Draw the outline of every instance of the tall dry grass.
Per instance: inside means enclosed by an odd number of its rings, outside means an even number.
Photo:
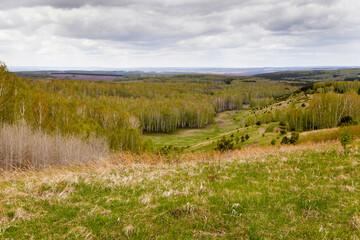
[[[39,169],[54,166],[66,165],[78,163],[86,163],[97,160],[103,157],[107,157],[109,153],[108,146],[105,140],[93,138],[85,142],[78,138],[73,136],[62,136],[59,134],[54,135],[54,136],[47,134],[40,130],[32,130],[25,122],[21,122],[14,125],[6,125],[0,126],[0,168],[7,170],[15,168],[32,168]]]
[[[341,127],[329,129],[323,129],[309,132],[305,132],[300,135],[299,142],[300,143],[315,142],[334,141],[339,139],[342,132],[347,129],[351,131],[355,138],[360,138],[360,125],[352,125],[354,126]]]

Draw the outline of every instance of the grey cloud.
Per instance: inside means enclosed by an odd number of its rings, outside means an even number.
[[[356,0],[203,0],[118,0],[79,0],[75,1],[47,0],[3,0],[0,9],[0,42],[2,38],[11,39],[11,34],[29,41],[39,41],[35,47],[41,52],[52,52],[52,48],[60,48],[70,41],[77,50],[86,54],[99,54],[103,51],[112,52],[122,52],[118,49],[125,49],[132,54],[145,55],[150,51],[167,51],[174,54],[208,52],[203,55],[208,55],[211,50],[215,54],[222,52],[234,51],[253,52],[282,50],[287,51],[316,48],[356,41],[360,38],[360,3]]]
[[[20,0],[16,1],[12,0],[3,0],[1,4],[0,8],[5,9],[9,9],[23,7],[29,7],[48,6],[56,8],[79,8],[87,5],[96,6],[127,6],[141,1],[133,0],[103,0],[105,1],[99,0]]]

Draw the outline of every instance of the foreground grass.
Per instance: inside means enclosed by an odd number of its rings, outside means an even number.
[[[337,142],[332,144],[304,145],[294,147],[245,149],[212,158],[196,156],[198,162],[190,163],[169,164],[154,166],[137,164],[101,166],[85,169],[58,169],[12,174],[4,173],[0,181],[0,195],[2,204],[0,208],[0,237],[13,239],[44,238],[58,239],[69,238],[77,239],[114,238],[149,239],[158,238],[162,239],[225,238],[235,239],[240,238],[312,239],[329,238],[355,239],[360,237],[360,167],[360,154],[356,147],[350,155],[344,156]]]

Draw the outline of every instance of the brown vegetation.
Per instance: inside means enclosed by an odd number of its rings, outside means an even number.
[[[4,125],[0,127],[0,166],[6,170],[14,168],[33,168],[38,169],[46,167],[82,163],[87,163],[108,155],[108,146],[104,140],[92,138],[85,141],[75,137],[71,136],[66,137],[56,133],[54,136],[47,134],[40,130],[33,131],[26,123],[20,122],[19,124],[13,125]]]

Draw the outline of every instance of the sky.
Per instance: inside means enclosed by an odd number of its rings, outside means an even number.
[[[318,66],[360,66],[360,0],[169,0],[1,0],[0,9],[0,59],[8,66],[61,67],[76,67],[81,68],[90,67],[121,68],[152,67],[210,67],[233,68],[263,67]]]

